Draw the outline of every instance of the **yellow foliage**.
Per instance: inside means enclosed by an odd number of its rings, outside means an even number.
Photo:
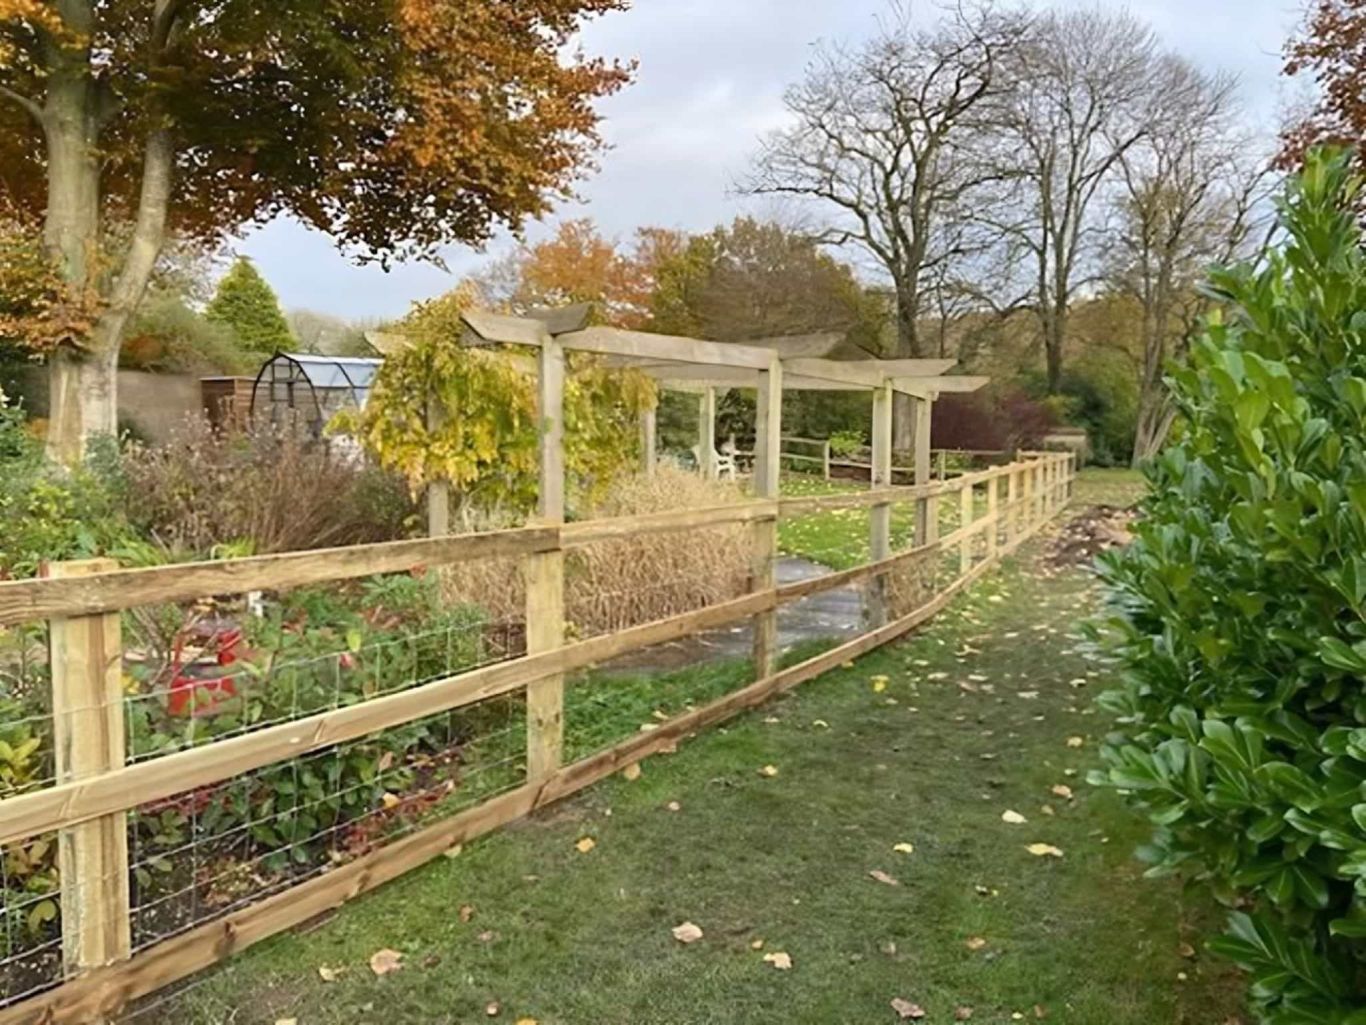
[[[462,310],[482,303],[478,288],[465,283],[447,295],[417,306],[399,328],[412,344],[406,350],[388,357],[376,378],[365,410],[343,412],[333,421],[332,430],[354,435],[381,464],[403,474],[415,491],[439,479],[448,482],[459,507],[524,513],[534,507],[537,495],[539,425],[536,404],[536,366],[528,354],[510,347],[470,348],[460,345]],[[570,353],[564,395],[565,463],[570,498],[589,503],[599,499],[617,476],[628,470],[638,457],[640,414],[656,402],[655,383],[639,372],[608,369],[588,354]]]

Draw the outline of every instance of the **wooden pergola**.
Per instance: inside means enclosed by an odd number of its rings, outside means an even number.
[[[699,395],[699,452],[704,476],[715,476],[717,395],[733,388],[755,389],[759,397],[756,427],[755,488],[760,497],[775,493],[781,434],[781,394],[786,391],[863,391],[873,394],[873,486],[889,485],[892,447],[891,405],[896,392],[911,397],[914,410],[915,483],[928,483],[931,476],[931,418],[933,404],[940,394],[973,392],[988,384],[988,377],[946,375],[956,362],[948,359],[839,360],[805,357],[783,358],[783,351],[829,349],[842,338],[838,335],[786,337],[734,344],[587,325],[591,306],[581,305],[535,311],[523,318],[478,311],[467,311],[465,344],[517,344],[535,347],[542,355],[542,379],[547,362],[560,364],[552,373],[562,376],[563,351],[572,349],[604,355],[610,365],[636,369],[655,379],[662,388]],[[654,411],[642,418],[642,448],[647,472],[653,471],[656,447]]]
[[[566,351],[586,351],[605,357],[610,365],[637,369],[655,378],[664,387],[702,393],[700,450],[708,462],[715,459],[715,399],[717,388],[752,387],[757,393],[753,488],[756,498],[776,501],[779,497],[783,393],[787,390],[850,390],[871,392],[873,401],[871,488],[887,494],[892,482],[893,400],[897,392],[912,397],[914,412],[915,484],[931,482],[931,416],[934,400],[944,392],[973,392],[988,383],[986,378],[944,376],[952,360],[834,360],[806,357],[782,358],[782,340],[735,344],[588,325],[591,306],[581,305],[535,311],[521,317],[474,310],[464,313],[464,345],[510,344],[535,348],[538,362],[538,411],[542,426],[538,520],[551,525],[564,523],[563,401]],[[752,575],[756,587],[774,587],[777,546],[777,520],[754,522]],[[562,644],[563,608],[540,608],[529,619],[528,649],[533,652]],[[562,594],[563,563],[560,552],[533,557],[528,579],[530,593]],[[891,499],[870,506],[870,551],[874,561],[891,557]],[[776,618],[770,613],[754,618],[754,659],[760,673],[770,672],[776,650]],[[938,538],[936,498],[916,498],[915,539],[920,546]],[[528,717],[559,715],[561,685],[530,688]],[[653,464],[655,429],[653,412],[643,417],[642,432],[648,470]],[[885,619],[885,603],[876,593],[872,600],[874,622]]]

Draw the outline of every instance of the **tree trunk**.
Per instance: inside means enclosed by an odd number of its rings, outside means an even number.
[[[1155,456],[1162,448],[1176,416],[1165,395],[1160,393],[1152,396],[1144,396],[1141,402],[1136,428],[1132,464],[1136,468]]]
[[[100,228],[100,178],[97,97],[88,52],[54,44],[48,54],[48,80],[42,118],[46,143],[48,195],[44,229],[44,244],[73,299],[86,296],[96,285]],[[48,437],[48,457],[70,464],[81,459],[87,438],[95,432],[113,432],[116,427],[115,354],[80,353],[62,349],[49,360],[50,421]],[[87,37],[92,27],[91,8],[79,0],[69,0],[59,5],[65,25]]]
[[[142,298],[163,245],[172,182],[173,148],[169,129],[163,125],[149,131],[145,147],[141,190],[130,242],[117,276],[99,265],[101,237],[100,97],[91,72],[90,53],[55,47],[49,58],[49,80],[43,115],[48,161],[48,198],[44,235],[47,251],[58,266],[73,299],[86,303],[97,290],[104,291],[98,319],[80,347],[62,347],[49,361],[50,418],[47,443],[48,458],[70,465],[80,461],[92,436],[117,432],[117,363],[125,327]],[[88,0],[63,0],[62,11],[66,24],[89,38],[92,14]],[[157,29],[163,41],[171,26],[162,20],[167,9],[162,1],[157,4]]]
[[[919,331],[919,320],[920,298],[916,287],[899,286],[897,290],[896,309],[897,340],[894,352],[895,358],[922,358]],[[896,392],[893,403],[893,452],[909,452],[913,445],[915,406],[912,397]]]
[[[1059,394],[1062,386],[1063,368],[1063,349],[1066,330],[1066,318],[1067,312],[1065,303],[1058,303],[1047,310],[1043,323],[1046,366],[1046,376],[1047,390],[1050,395]]]
[[[87,442],[95,436],[114,433],[117,428],[117,349],[87,356],[63,347],[54,353],[48,362],[49,398],[49,419],[47,439],[48,458],[66,465],[76,465],[84,457]]]

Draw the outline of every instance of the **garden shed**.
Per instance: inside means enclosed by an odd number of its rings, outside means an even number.
[[[263,365],[255,380],[251,401],[251,414],[275,424],[306,428],[313,436],[319,436],[332,416],[343,409],[363,407],[368,399],[371,384],[384,360],[377,358],[351,357],[290,353],[277,353]]]

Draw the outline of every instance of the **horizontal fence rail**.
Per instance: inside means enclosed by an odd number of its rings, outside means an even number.
[[[57,763],[53,778],[0,801],[0,844],[13,851],[55,835],[60,870],[61,980],[35,995],[0,993],[0,1024],[103,1021],[138,999],[372,889],[452,848],[570,794],[893,639],[925,622],[1053,518],[1070,499],[1077,463],[1071,453],[1028,453],[1007,464],[905,488],[889,485],[889,452],[878,451],[869,490],[798,498],[766,498],[732,505],[320,551],[141,569],[118,569],[103,561],[57,566],[48,578],[0,583],[0,626],[46,626],[50,656],[50,704]],[[270,592],[478,562],[526,569],[527,640],[536,635],[538,608],[555,617],[558,643],[525,645],[495,660],[424,679],[415,669],[401,688],[310,709],[284,720],[242,724],[235,733],[199,738],[141,760],[125,757],[128,735],[121,619],[157,607],[183,611],[210,596]],[[482,710],[495,700],[525,702],[536,692],[537,715],[526,719],[525,749],[516,744],[505,787],[379,846],[334,851],[333,861],[246,903],[185,925],[141,947],[131,941],[129,879],[137,866],[124,842],[132,816],[232,784],[279,766],[305,764],[307,758],[454,712]],[[754,679],[574,761],[563,760],[564,675],[747,619],[754,620]],[[737,530],[751,556],[746,593],[674,615],[580,638],[563,635],[567,567],[577,556],[664,533]],[[773,576],[778,524],[866,510],[871,558],[859,565],[780,585]],[[776,668],[776,612],[793,603],[854,584],[864,587],[869,619],[858,636],[785,668]],[[914,536],[901,551],[891,544],[892,509],[905,503],[914,508]]]

